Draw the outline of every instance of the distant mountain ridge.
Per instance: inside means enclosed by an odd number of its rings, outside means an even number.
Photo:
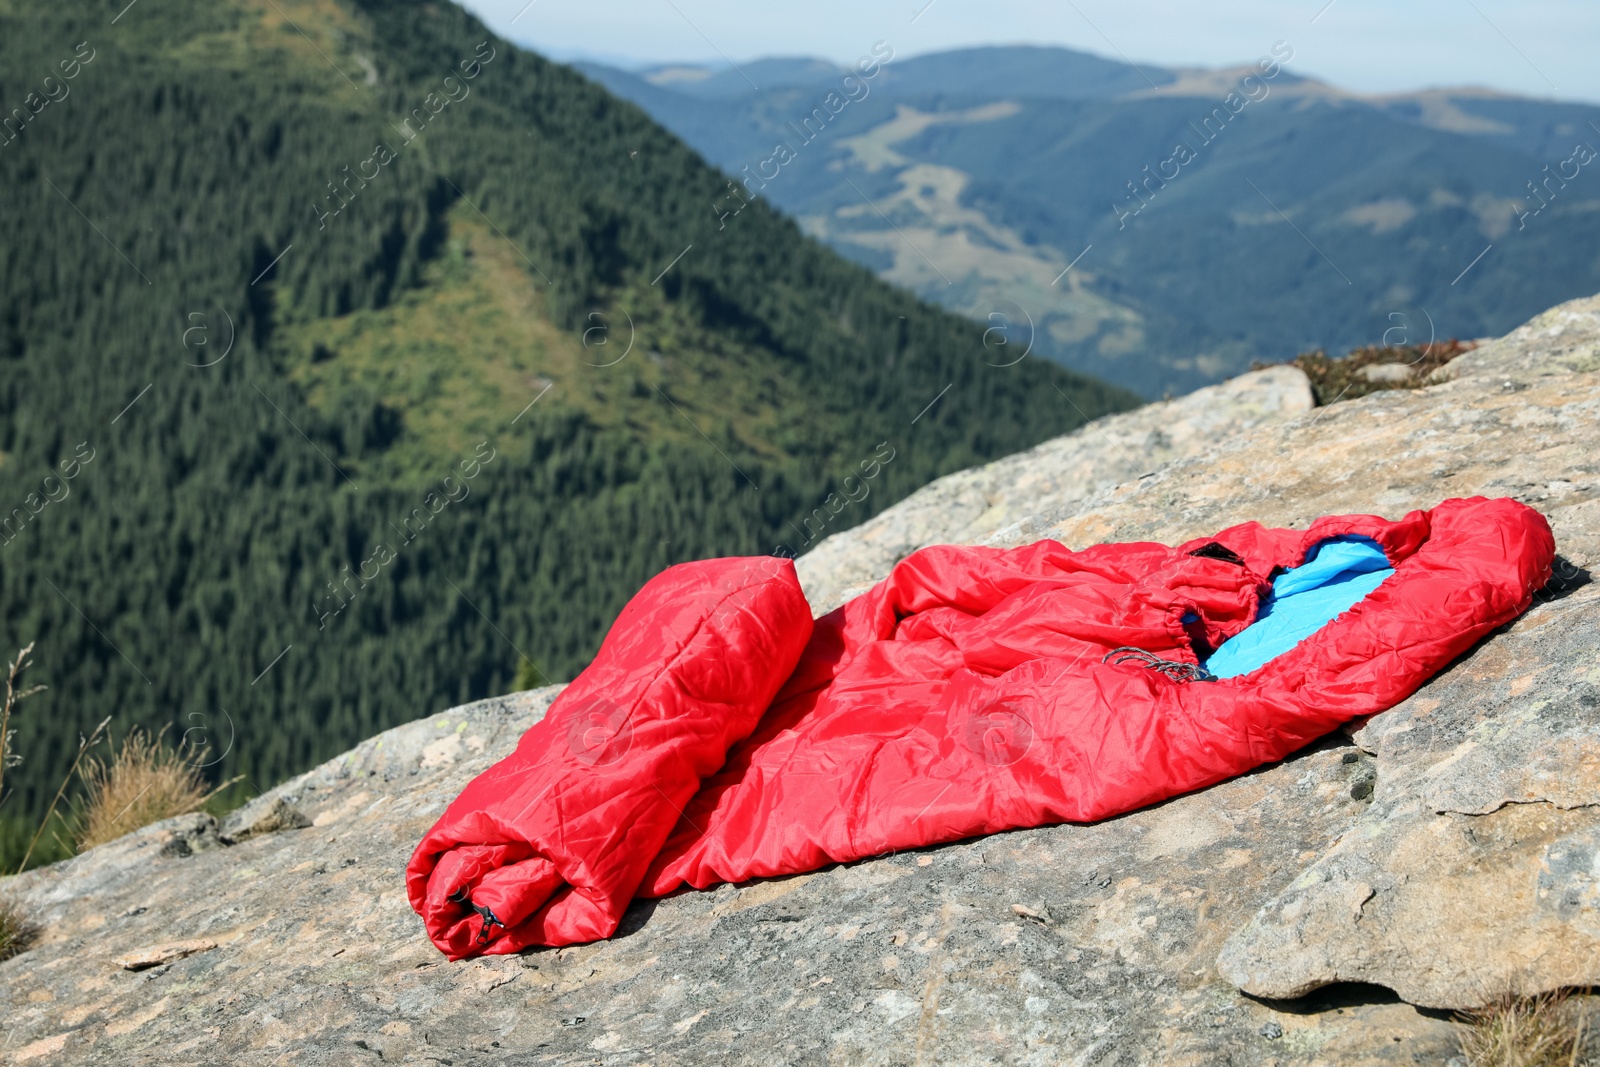
[[[830,125],[756,194],[798,218],[807,231],[889,279],[1009,334],[1016,346],[1155,396],[1191,389],[1304,350],[1497,334],[1551,303],[1600,289],[1600,181],[1570,163],[1578,146],[1600,147],[1600,106],[1521,98],[1472,87],[1367,96],[1291,73],[1293,49],[1281,44],[1255,63],[1223,70],[1137,66],[1069,49],[1039,46],[985,47],[886,60]],[[827,61],[790,57],[729,66],[664,65],[631,72],[581,62],[577,68],[640,106],[737,179],[771,156],[851,69]],[[1197,158],[1161,179],[1158,168],[1187,136]],[[1229,117],[1227,134],[1195,139],[1218,108]]]

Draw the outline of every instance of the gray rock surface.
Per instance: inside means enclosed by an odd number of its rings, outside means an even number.
[[[1211,967],[1222,940],[1269,894],[1328,846],[1365,805],[1348,794],[1368,760],[1349,765],[1343,740],[1205,793],[1100,825],[1051,827],[635,906],[612,942],[453,965],[429,945],[406,902],[401,872],[413,844],[458,790],[544,714],[554,688],[462,707],[388,732],[273,792],[312,817],[313,827],[175,856],[165,846],[204,822],[198,815],[150,827],[71,861],[14,878],[4,891],[42,913],[47,928],[39,946],[0,967],[9,1063],[550,1063],[659,1064],[958,1063],[1388,1063],[1438,1062],[1452,1049],[1452,1026],[1399,1003],[1355,993],[1284,1011],[1239,996]],[[130,972],[123,961],[214,941],[217,947]]]
[[[926,545],[979,543],[1022,517],[1072,504],[1096,492],[1142,476],[1173,460],[1204,452],[1231,435],[1267,421],[1311,410],[1315,401],[1304,373],[1289,365],[1249,373],[1185,396],[1094,421],[1074,433],[1042,443],[1033,449],[936,480],[862,525],[824,539],[796,561],[800,579],[814,610],[820,615],[874,584],[901,558]]]
[[[429,946],[406,902],[401,874],[414,842],[471,776],[508,751],[555,697],[553,688],[458,708],[388,732],[267,794],[300,810],[313,825],[224,845],[209,816],[168,820],[67,862],[0,883],[45,926],[38,946],[0,966],[1,1056],[14,1063],[814,1064],[1337,1065],[1443,1063],[1456,1052],[1449,1016],[1404,1003],[1465,1008],[1501,991],[1596,983],[1600,767],[1597,587],[1574,580],[1393,711],[1251,775],[1102,824],[1043,828],[636,905],[611,942],[449,965]],[[1017,544],[1050,535],[1074,546],[1125,538],[1183,539],[1247,518],[1297,525],[1328,511],[1400,511],[1478,492],[1519,496],[1550,515],[1560,551],[1579,568],[1600,562],[1600,301],[1579,301],[1453,363],[1439,385],[1300,412],[1286,402],[1248,427],[1231,421],[1208,443],[1108,487],[1066,469],[1093,463],[1093,431],[1044,446],[1012,472],[1047,488],[1008,493],[993,466],[946,480],[819,548],[848,580],[829,592],[803,558],[822,603],[885,572],[902,550],[939,540]],[[116,960],[211,941],[217,946],[132,973]],[[1144,465],[1108,432],[1103,461]]]

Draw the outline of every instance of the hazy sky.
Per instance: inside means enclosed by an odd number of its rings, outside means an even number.
[[[1253,60],[1279,39],[1291,43],[1297,55],[1290,69],[1362,92],[1384,92],[1436,86],[1480,85],[1531,96],[1600,102],[1600,3],[1595,0],[1332,0],[1011,0],[818,0],[788,4],[700,0],[465,0],[496,32],[553,56],[638,64],[669,61],[738,62],[770,55],[814,55],[839,61],[853,61],[878,40],[887,40],[901,57],[979,44],[1050,43],[1156,65],[1224,65]]]

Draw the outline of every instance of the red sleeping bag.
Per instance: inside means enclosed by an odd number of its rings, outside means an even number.
[[[1244,524],[1175,548],[1153,543],[1105,544],[1074,552],[1051,540],[1012,550],[941,546],[914,552],[873,589],[814,623],[790,561],[769,557],[721,559],[673,566],[650,581],[622,611],[596,657],[508,756],[472,781],[419,844],[407,869],[408,892],[434,943],[451,958],[608,938],[633,897],[816,869],[824,865],[1020,827],[1106,818],[1219,782],[1285,756],[1349,720],[1389,709],[1485,635],[1520,615],[1550,575],[1555,545],[1544,517],[1513,500],[1450,500],[1395,521],[1365,515],[1320,518],[1306,532]],[[1129,645],[1170,663],[1197,664],[1195,647],[1214,648],[1252,623],[1274,573],[1300,565],[1321,541],[1349,534],[1374,540],[1395,572],[1337,619],[1248,675],[1208,681],[1104,657]]]

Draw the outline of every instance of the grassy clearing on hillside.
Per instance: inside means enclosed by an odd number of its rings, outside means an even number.
[[[449,214],[449,234],[439,258],[426,267],[423,286],[405,292],[390,306],[313,320],[285,329],[285,362],[312,405],[332,417],[347,396],[369,397],[395,413],[397,437],[386,443],[385,460],[398,472],[433,473],[442,457],[461,456],[486,437],[499,436],[536,397],[543,412],[555,408],[578,412],[595,427],[630,430],[653,440],[696,445],[700,428],[738,443],[736,452],[783,460],[782,441],[819,436],[800,381],[775,369],[771,359],[696,324],[649,286],[620,293],[612,305],[591,313],[582,332],[559,329],[551,320],[540,293],[527,284],[526,269],[518,253],[463,204]],[[699,421],[687,422],[662,395]],[[810,421],[806,426],[793,426],[802,411]]]

